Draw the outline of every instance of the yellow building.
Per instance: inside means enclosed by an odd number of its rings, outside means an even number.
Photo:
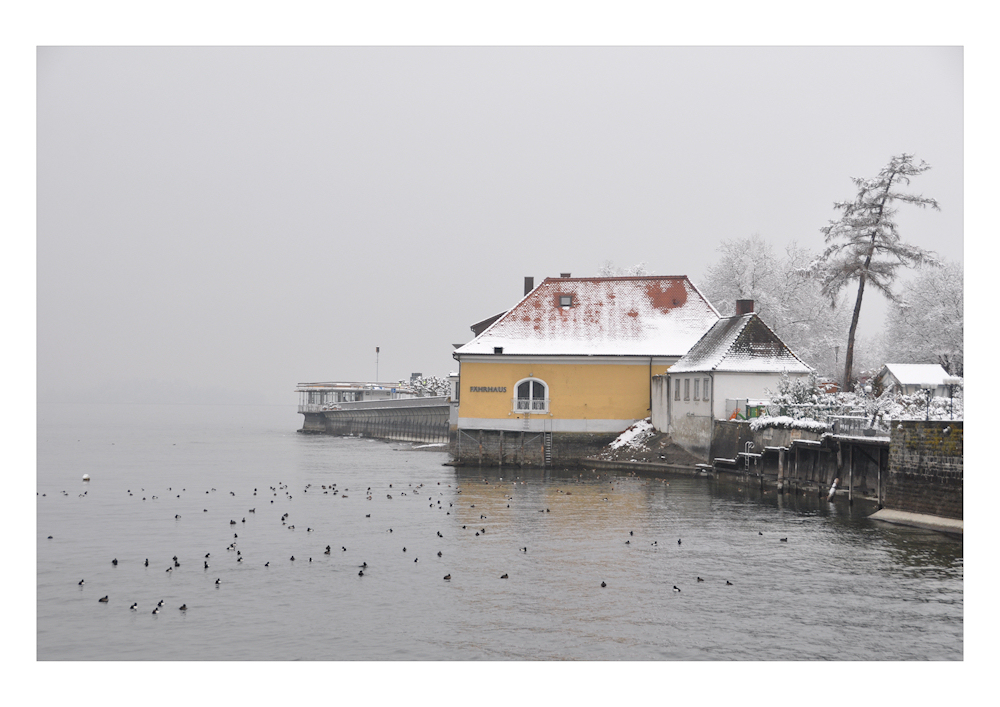
[[[652,376],[660,375],[689,350],[719,318],[719,314],[684,275],[598,278],[548,278],[453,355],[459,362],[458,408],[453,454],[460,463],[542,464],[572,462],[597,450],[636,421],[650,416]]]

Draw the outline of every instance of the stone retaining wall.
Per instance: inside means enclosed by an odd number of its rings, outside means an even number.
[[[957,519],[963,519],[963,421],[902,421],[892,423],[889,468],[884,504],[885,508]]]

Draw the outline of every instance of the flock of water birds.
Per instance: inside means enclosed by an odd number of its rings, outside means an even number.
[[[386,499],[391,501],[395,495],[401,497],[421,495],[428,492],[422,483],[408,485],[405,490],[395,487],[390,483],[385,490]],[[322,485],[317,489],[311,484],[306,484],[302,490],[303,494],[319,491],[323,494],[348,498],[347,488],[338,489],[336,482],[329,485]],[[238,565],[246,561],[239,543],[239,532],[233,532],[233,538],[225,550]],[[474,526],[467,524],[461,525],[461,529],[473,532],[476,538],[487,534],[487,515],[479,514],[480,523]],[[276,486],[267,487],[271,494],[270,504],[274,504],[274,500],[281,493],[287,501],[293,500],[287,485],[279,482]],[[447,515],[451,515],[451,510],[454,506],[454,501],[449,501],[446,508],[440,498],[435,502],[432,496],[428,496],[429,507],[438,510],[445,510]],[[290,513],[286,511],[281,514],[279,519],[282,526],[291,532],[296,529],[295,524],[289,522],[291,517]],[[174,554],[164,571],[170,573],[180,570],[182,566],[178,556]],[[205,573],[211,568],[210,560],[214,562],[211,552],[206,552],[195,564],[200,563]],[[247,522],[246,514],[238,521],[232,518],[227,522],[231,530],[244,526]],[[364,577],[369,566],[366,560],[357,566],[359,577]],[[153,607],[151,614],[159,614],[164,605],[164,600],[159,600]],[[101,604],[109,604],[111,600],[110,594],[104,594],[97,601]],[[322,550],[323,554],[329,556],[336,550],[328,543]],[[365,499],[371,502],[374,498],[372,488],[368,487],[365,491]],[[138,602],[132,601],[128,610],[135,612],[140,611]],[[629,538],[623,541],[625,545],[631,545],[634,538],[634,531],[629,531]],[[514,496],[506,493],[504,497],[509,508]],[[214,586],[218,589],[222,584],[222,577],[215,577]],[[157,495],[142,496],[142,501],[159,499]],[[145,557],[142,564],[145,569],[150,567],[150,559]],[[188,610],[188,604],[184,603],[177,608],[183,613]],[[256,517],[256,505],[245,512]],[[116,557],[109,561],[116,568],[120,561]],[[528,546],[518,547],[520,553],[528,553]],[[86,579],[80,579],[77,583],[82,589],[86,584]],[[451,573],[442,576],[444,581],[452,581]],[[678,593],[682,591],[677,585],[672,585],[672,591]],[[509,574],[505,572],[498,578],[504,580],[509,579]],[[550,513],[550,508],[538,509],[538,513]],[[347,553],[347,546],[340,545],[340,553]],[[269,559],[261,565],[265,568],[269,568],[271,563]],[[316,530],[312,527],[306,527],[305,531],[310,534]],[[441,531],[436,531],[436,538],[445,538]],[[653,547],[658,547],[658,541],[654,540],[648,543]],[[707,581],[699,575],[695,582],[700,583]],[[296,562],[295,554],[290,554],[289,562]],[[462,493],[461,486],[454,490],[456,496]],[[559,490],[557,492],[572,496],[572,492]],[[727,578],[724,586],[735,586]],[[605,588],[609,585],[602,580],[599,587]],[[174,514],[174,520],[181,520],[181,514]],[[78,496],[85,499],[88,493],[84,491]],[[218,489],[212,488],[204,494],[214,493]],[[407,547],[401,546],[401,553],[407,553]],[[258,494],[258,489],[254,487],[253,494],[255,498]],[[392,534],[394,529],[388,528],[385,534]],[[678,546],[682,545],[682,539],[678,538],[676,542]],[[490,485],[490,481],[483,478],[483,484]],[[778,538],[782,542],[787,542],[788,537]],[[436,557],[441,558],[443,554],[439,549]],[[235,491],[229,491],[230,496],[236,497]],[[414,556],[413,563],[419,562],[419,558]],[[308,557],[307,562],[312,563],[314,558]],[[133,496],[133,492],[129,488],[128,495]],[[63,496],[68,496],[68,492],[62,491]],[[475,504],[469,504],[469,508],[475,508]],[[508,481],[516,486],[517,481]],[[174,494],[172,487],[167,492]],[[140,489],[140,493],[145,493],[145,489]],[[209,513],[206,507],[202,512]],[[446,484],[447,488],[451,488],[451,484]],[[104,588],[97,593],[108,590]],[[764,536],[759,530],[758,535]],[[181,494],[175,494],[178,499]],[[364,517],[370,518],[370,513]]]

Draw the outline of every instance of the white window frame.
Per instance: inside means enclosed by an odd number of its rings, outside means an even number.
[[[512,403],[512,409],[514,413],[525,414],[531,414],[548,413],[549,409],[549,385],[542,380],[534,377],[529,377],[519,380],[514,386],[514,397]],[[529,398],[520,398],[518,394],[520,386],[530,381]],[[542,386],[543,397],[539,399],[535,397],[535,385]]]

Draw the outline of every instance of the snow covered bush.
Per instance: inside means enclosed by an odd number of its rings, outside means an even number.
[[[952,413],[952,399],[944,397],[935,397],[931,399],[929,405],[927,397],[923,392],[910,395],[895,395],[883,415],[885,420],[920,420],[924,419],[941,420],[955,419],[960,420],[964,419],[964,396],[960,395],[957,389],[954,401],[954,409]]]
[[[435,376],[431,376],[420,379],[410,380],[403,379],[399,381],[400,388],[410,388],[416,391],[420,397],[429,396],[448,396],[451,392],[451,385],[448,378],[444,378]]]
[[[807,418],[794,418],[786,416],[765,416],[750,420],[750,429],[755,432],[761,430],[769,428],[792,429],[800,429],[820,433],[826,432],[830,430],[830,424]]]
[[[816,374],[811,372],[807,379],[791,379],[786,372],[782,372],[776,391],[765,390],[770,400],[770,407],[776,407],[778,416],[791,416],[796,417],[809,416],[800,414],[804,406],[816,405],[819,401],[820,393]]]
[[[885,426],[883,423],[887,412],[893,407],[897,395],[891,390],[885,390],[878,394],[874,392],[868,393],[859,383],[855,385],[854,399],[858,407],[863,409],[869,426],[876,428]]]
[[[859,384],[852,393],[823,393],[816,385],[815,376],[805,381],[791,381],[783,375],[775,392],[767,391],[772,402],[767,407],[768,415],[751,422],[752,430],[769,426],[809,428],[809,422],[828,426],[827,420],[837,416],[865,417],[867,426],[885,430],[891,420],[930,420],[964,419],[964,383],[955,387],[954,401],[949,397],[933,397],[929,403],[925,393],[903,395],[892,389],[877,393],[867,391]],[[806,426],[790,425],[789,420],[802,421]]]

